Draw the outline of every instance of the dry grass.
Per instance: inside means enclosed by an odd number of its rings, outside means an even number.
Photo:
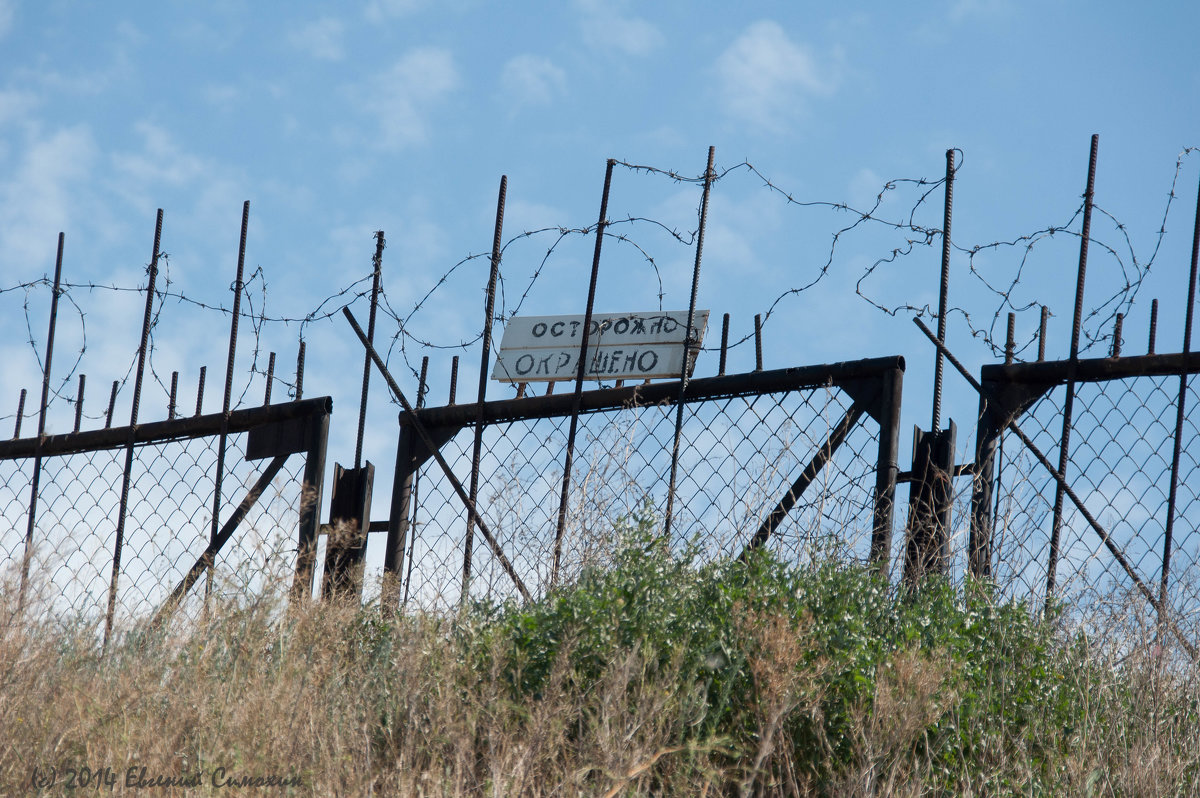
[[[853,668],[830,633],[830,617],[772,610],[752,592],[727,606],[734,663],[720,655],[697,670],[695,652],[657,645],[652,638],[608,649],[602,662],[581,658],[589,628],[565,626],[545,676],[522,690],[533,664],[493,615],[408,615],[382,622],[375,611],[335,603],[286,609],[281,590],[215,602],[206,617],[157,634],[133,628],[102,654],[94,624],[22,621],[8,590],[0,602],[0,795],[32,795],[33,768],[57,768],[57,782],[40,794],[77,794],[63,783],[67,768],[112,769],[111,794],[146,793],[124,784],[128,773],[196,781],[149,790],[155,795],[263,794],[264,789],[213,787],[213,776],[294,778],[297,783],[264,791],[292,795],[513,796],[756,795],[1190,795],[1200,782],[1200,692],[1195,669],[1168,669],[1148,646],[1114,668],[1077,641],[1071,645],[1076,669],[1061,669],[1063,650],[1009,653],[1014,668],[1058,682],[1032,695],[1057,697],[1064,706],[1030,706],[1025,689],[992,672],[969,674],[961,650],[922,642],[883,646]],[[743,680],[737,704],[715,715],[715,674]],[[844,735],[832,718],[839,711],[850,721]],[[980,697],[979,684],[997,692]]]

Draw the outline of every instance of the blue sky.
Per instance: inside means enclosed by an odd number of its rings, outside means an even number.
[[[510,178],[504,238],[543,228],[579,229],[595,223],[607,157],[698,176],[713,144],[718,172],[735,168],[714,187],[698,302],[717,322],[728,311],[739,339],[779,296],[824,274],[813,288],[782,298],[764,329],[768,368],[903,353],[908,359],[904,423],[928,425],[932,351],[903,312],[892,318],[855,293],[861,279],[881,259],[861,290],[880,305],[936,306],[940,241],[921,241],[909,254],[889,259],[912,235],[870,222],[841,237],[831,255],[832,234],[855,221],[854,212],[796,205],[763,186],[764,177],[795,199],[870,208],[889,179],[943,177],[947,148],[962,150],[955,197],[951,301],[984,331],[1009,308],[979,280],[1007,285],[1021,264],[1024,246],[982,250],[973,262],[964,250],[1068,224],[1068,232],[1038,239],[1011,303],[1051,305],[1051,355],[1066,355],[1089,135],[1101,134],[1096,203],[1126,226],[1133,253],[1108,216],[1097,215],[1092,235],[1115,249],[1121,261],[1093,246],[1086,308],[1124,289],[1125,277],[1151,262],[1180,153],[1200,142],[1200,61],[1194,55],[1200,5],[1169,1],[1147,10],[1116,2],[972,0],[906,4],[606,2],[587,0],[549,4],[398,0],[332,5],[155,2],[113,5],[0,0],[0,289],[52,274],[56,234],[66,232],[65,281],[137,287],[149,259],[155,209],[162,207],[172,291],[213,306],[230,307],[242,200],[251,200],[247,270],[252,308],[272,318],[299,320],[370,272],[374,230],[386,231],[385,286],[390,308],[378,330],[394,343],[389,357],[406,390],[416,393],[410,366],[433,354],[433,403],[443,402],[450,354],[464,355],[464,391],[473,388],[479,348],[422,350],[419,339],[450,347],[479,334],[487,258],[462,263],[411,319],[415,303],[464,257],[489,251],[499,176]],[[663,307],[686,309],[694,250],[663,232],[695,230],[698,186],[617,167],[608,217],[646,219],[613,227],[632,241],[605,243],[596,310],[643,310]],[[60,318],[54,385],[69,399],[79,370],[89,374],[88,417],[100,416],[108,382],[129,373],[144,301],[135,293],[74,288],[69,295],[84,313],[88,348],[76,366],[84,328],[72,307]],[[309,344],[306,395],[332,394],[336,405],[331,460],[351,461],[362,351],[342,318],[308,323],[269,321],[260,328],[262,350],[277,350],[285,377],[302,333]],[[1159,351],[1178,350],[1199,153],[1183,158],[1166,232],[1143,285],[1093,321],[1093,334],[1112,309],[1127,310],[1126,349],[1143,352],[1150,297],[1162,299]],[[155,333],[154,367],[160,376],[180,369],[183,397],[193,396],[198,366],[210,367],[206,407],[218,408],[229,317],[169,299]],[[10,425],[20,387],[36,398],[43,345],[50,292],[42,285],[0,292],[0,418]],[[548,259],[520,310],[535,315],[583,312],[593,239],[569,234]],[[516,240],[505,251],[503,313],[510,313],[558,234],[546,233]],[[381,379],[374,378],[367,454],[389,482],[396,424]],[[960,313],[950,318],[950,343],[973,369],[993,356]],[[960,420],[959,444],[971,442],[975,398],[950,374],[944,413]],[[262,377],[250,378],[252,339],[243,327],[234,400],[260,402]],[[924,188],[903,182],[885,194],[879,218],[905,220]],[[941,189],[916,210],[917,224],[941,227]],[[165,416],[165,388],[148,386],[142,418]],[[52,405],[50,430],[69,428],[73,408],[62,398]],[[1038,309],[1020,314],[1017,337],[1026,342],[1037,326]],[[751,368],[753,350],[743,344],[730,362]],[[132,379],[118,401],[118,417],[128,414]],[[511,388],[492,383],[489,396],[511,396]],[[364,290],[361,282],[326,311]],[[714,354],[696,373],[715,372]]]

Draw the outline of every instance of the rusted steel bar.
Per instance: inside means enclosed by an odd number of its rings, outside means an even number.
[[[38,426],[38,444],[34,459],[34,465],[31,484],[26,534],[23,553],[18,607],[21,612],[24,606],[36,518],[43,455],[41,449],[45,431],[57,313],[61,284],[61,277],[65,235],[60,231],[58,238],[57,251],[46,348],[46,354],[43,366],[43,374]]]
[[[756,314],[754,318],[754,331],[756,371],[763,371],[762,339],[762,319],[761,314]]]
[[[114,380],[112,384],[109,401],[106,414],[106,428],[111,427],[113,419],[116,398],[118,391],[118,381]]]
[[[265,383],[264,398],[264,405],[269,405],[271,400],[275,366],[276,356],[275,352],[269,352],[268,366]]]
[[[694,345],[693,328],[701,266],[701,262],[711,187],[715,174],[713,170],[715,147],[709,146],[697,237],[696,250],[684,342],[681,372],[679,383],[679,397],[676,403],[676,413],[667,501],[664,520],[664,535],[669,541],[672,526],[680,441],[683,420],[684,404],[682,400],[688,384],[690,356]]]
[[[723,316],[721,340],[719,361],[718,376],[724,376],[726,372],[728,342],[730,319],[730,314],[726,312]]]
[[[1100,538],[1103,543],[1142,594],[1161,617],[1166,617],[1166,623],[1193,660],[1197,660],[1197,649],[1183,634],[1176,624],[1162,612],[1162,605],[1132,567],[1124,553],[1095,518],[1050,461],[1016,423],[1015,418],[1009,417],[1005,423],[1005,428],[1012,430],[1050,475]],[[993,393],[976,380],[957,359],[917,317],[912,320],[932,342],[944,351],[947,359],[989,405],[996,407],[1002,406]]]
[[[946,160],[944,209],[938,319],[938,339],[944,343],[946,334],[947,310],[950,272],[951,238],[951,230],[953,203],[953,185],[955,173],[955,149],[948,149],[945,154]],[[943,374],[942,356],[939,350],[935,356],[933,403],[931,431],[936,433],[940,428]]]
[[[1115,320],[1111,353],[1112,358],[1120,358],[1121,352],[1124,313],[1118,313]]]
[[[1189,276],[1182,352],[1185,360],[1185,366],[1180,369],[1180,375],[1170,483],[1168,499],[1168,513],[1165,527],[1160,586],[1160,606],[1165,608],[1172,552],[1173,534],[1177,503],[1177,495],[1189,372],[1186,363],[1190,356],[1193,319],[1196,294],[1198,263],[1200,259],[1200,189],[1198,189],[1197,202]]]
[[[454,405],[456,398],[456,392],[459,363],[459,356],[455,355],[452,359],[450,379],[447,405]]]
[[[555,585],[557,581],[561,557],[561,545],[565,527],[575,440],[577,433],[580,404],[587,361],[587,353],[602,246],[607,222],[607,209],[615,160],[610,158],[607,162],[596,235],[584,321],[581,337],[579,359],[572,401],[572,409],[566,447],[564,469],[556,528],[554,549],[550,584]]]
[[[168,420],[173,420],[176,415],[176,404],[177,396],[179,371],[173,371],[172,374],[168,405]]]
[[[85,392],[86,378],[85,374],[80,374],[78,382],[73,432],[78,433],[81,425],[83,404]]]
[[[207,366],[202,366],[199,372],[196,403],[195,411],[194,415],[198,417],[201,415],[203,408],[203,401],[206,378]]]
[[[222,408],[223,417],[229,417],[240,313],[241,296],[243,291],[243,278],[250,202],[244,201],[241,223],[236,275],[233,288],[234,292]],[[219,532],[225,462],[228,440],[228,429],[223,426],[218,438],[218,450],[215,468],[212,517],[210,528],[210,541],[214,541]],[[211,590],[213,572],[211,566],[206,576],[206,596]]]
[[[306,341],[300,340],[298,347],[295,390],[295,398],[297,401],[302,399],[303,393],[303,382],[305,365],[306,347]]]
[[[22,388],[20,392],[14,428],[13,439],[19,439],[21,431],[27,394],[27,389]]]
[[[485,400],[490,356],[496,290],[501,252],[504,215],[508,177],[502,175],[498,192],[493,241],[486,294],[484,320],[481,335],[481,355],[477,395],[477,405],[482,408]],[[476,419],[473,440],[469,494],[471,501],[467,519],[460,600],[465,603],[468,595],[470,580],[479,483],[484,424],[481,416]]]
[[[471,510],[470,498],[441,453],[439,448],[434,442],[426,426],[417,415],[415,410],[392,377],[382,359],[372,345],[348,308],[343,308],[343,313],[367,350],[393,393],[404,409],[421,441],[434,458],[461,500]],[[507,557],[478,512],[475,512],[480,529],[501,565],[515,585],[518,591],[527,602],[530,598],[530,594]]]
[[[141,392],[150,331],[162,229],[163,211],[158,209],[156,219],[152,258],[150,264],[142,329],[131,409],[130,423],[125,448],[125,459],[114,547],[113,559],[103,641],[105,649],[110,639],[114,619],[126,520],[134,451],[134,431],[137,426]]]
[[[1038,338],[1039,342],[1038,349],[1038,362],[1045,359],[1047,325],[1049,313],[1049,308],[1043,305],[1041,308],[1041,314]]]
[[[1009,312],[1007,318],[1007,326],[1005,350],[1005,364],[1012,364],[1015,354],[1015,313]],[[939,360],[942,358],[939,353]]]
[[[368,324],[368,337],[373,343],[374,339],[378,300],[381,287],[381,272],[383,251],[386,245],[384,231],[380,230],[375,232],[376,247],[373,259],[373,272]],[[371,367],[370,357],[365,354],[364,358],[362,383],[354,464],[355,469],[360,468],[365,430],[365,423]]]
[[[1068,375],[1059,453],[1059,475],[1063,480],[1056,489],[1046,577],[1046,602],[1051,601],[1056,585],[1056,573],[1059,554],[1065,479],[1067,466],[1069,461],[1074,402],[1076,389],[1075,368],[1078,359],[1083,309],[1083,301],[1094,192],[1098,143],[1098,135],[1093,135],[1091,139],[1087,186],[1085,194],[1072,333],[1069,355],[1070,366]]]
[[[1150,318],[1147,354],[1153,355],[1155,352],[1157,325],[1158,305],[1158,298],[1152,300]]]

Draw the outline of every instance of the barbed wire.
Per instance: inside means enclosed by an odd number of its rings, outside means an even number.
[[[762,190],[796,210],[817,210],[849,218],[834,226],[827,249],[811,276],[774,294],[761,313],[764,330],[783,303],[812,290],[848,259],[841,256],[850,235],[870,229],[902,237],[898,243],[882,244],[884,252],[869,261],[855,281],[855,294],[872,308],[891,317],[906,312],[933,319],[937,313],[928,303],[888,302],[871,291],[871,280],[886,268],[941,243],[941,226],[919,222],[922,213],[931,212],[946,178],[904,177],[883,181],[871,204],[863,209],[842,201],[802,199],[746,160],[711,174],[714,185],[743,175],[754,179]],[[1065,220],[1003,239],[975,244],[952,238],[951,251],[967,258],[966,274],[994,300],[977,323],[970,308],[956,304],[947,311],[965,322],[969,336],[982,342],[996,356],[1004,355],[1005,335],[996,331],[1007,311],[1020,314],[1043,307],[1037,299],[1016,299],[1035,251],[1057,237],[1081,238],[1076,228],[1083,211],[1082,200]],[[1116,263],[1121,279],[1085,312],[1082,352],[1110,339],[1115,314],[1128,312],[1160,252],[1184,163],[1198,148],[1186,147],[1179,154],[1149,257],[1139,258],[1127,225],[1105,207],[1094,203],[1094,211],[1112,227],[1115,241],[1093,232],[1088,244]],[[596,224],[549,226],[522,231],[503,240],[494,321],[503,324],[522,311],[566,242],[596,235]],[[263,339],[269,329],[295,326],[298,341],[304,341],[311,327],[370,297],[373,272],[364,246],[363,272],[321,299],[311,310],[299,315],[267,313],[268,287],[265,268],[258,266],[244,283],[242,316],[250,330],[251,376],[267,376],[261,364]],[[482,332],[442,341],[418,331],[422,316],[466,265],[491,256],[487,252],[469,253],[452,264],[404,311],[386,289],[386,273],[379,297],[381,310],[395,325],[384,354],[390,368],[397,357],[414,379],[418,376],[418,352],[468,349],[482,340]],[[605,220],[605,240],[634,251],[657,285],[658,310],[662,310],[666,295],[659,253],[644,239],[643,230],[665,238],[667,245],[689,250],[697,242],[700,208],[697,196],[694,227],[688,229],[641,214]],[[77,401],[67,385],[78,375],[88,347],[87,316],[80,295],[107,292],[144,294],[146,287],[89,281],[64,282],[59,290],[79,322],[81,342],[66,373],[52,380],[49,403]],[[160,253],[161,287],[156,287],[147,356],[151,375],[164,394],[170,393],[154,357],[161,316],[168,302],[228,318],[232,309],[185,293],[174,286],[169,252]],[[0,287],[0,296],[21,291],[27,338],[40,368],[45,363],[32,320],[30,302],[52,283],[44,277]],[[691,186],[702,184],[707,176],[620,160],[613,162],[631,173]],[[505,256],[514,248],[544,241],[544,249],[525,273],[505,267]],[[135,349],[117,382],[120,395],[137,365]],[[1017,357],[1036,344],[1036,333],[1018,342]],[[294,395],[295,384],[276,372],[271,378]],[[731,349],[751,342],[753,332],[728,342]],[[996,264],[995,257],[1006,250],[1020,253],[1012,260]],[[243,404],[252,384],[248,379],[241,388],[237,405]],[[959,150],[955,174],[966,166]],[[83,416],[93,421],[106,415],[102,412]],[[25,418],[39,411],[27,405]],[[15,413],[0,417],[0,421],[15,419]]]

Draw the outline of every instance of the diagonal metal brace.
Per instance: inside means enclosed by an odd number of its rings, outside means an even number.
[[[476,506],[453,472],[413,407],[391,375],[378,353],[348,308],[344,307],[342,311],[387,383],[394,396],[398,399],[411,420],[412,427],[417,433],[422,443],[433,456],[468,511],[470,517],[479,528],[501,565],[509,576],[525,601],[530,601],[531,596],[509,560],[483,520]]]
[[[1200,661],[1200,656],[1195,645],[1188,640],[1166,611],[1166,607],[1153,593],[1134,570],[1121,549],[1084,505],[1082,501],[1051,462],[1019,427],[1012,416],[1007,416],[1006,427],[1014,432],[1026,447],[1045,468],[1076,507],[1138,589],[1170,629],[1194,661]],[[947,359],[971,385],[986,402],[995,403],[997,399],[975,379],[949,350],[918,317],[914,317],[913,321]]]
[[[255,505],[262,494],[288,459],[289,454],[282,454],[274,457],[264,470],[238,506],[177,586],[164,602],[151,622],[151,628],[159,628],[199,578],[215,561],[216,555],[230,538],[237,527]]]
[[[764,520],[759,528],[738,557],[739,561],[744,561],[752,550],[757,549],[767,541],[772,533],[781,523],[845,440],[854,426],[865,412],[861,404],[856,401],[848,409],[787,492],[780,500],[775,508]]]

